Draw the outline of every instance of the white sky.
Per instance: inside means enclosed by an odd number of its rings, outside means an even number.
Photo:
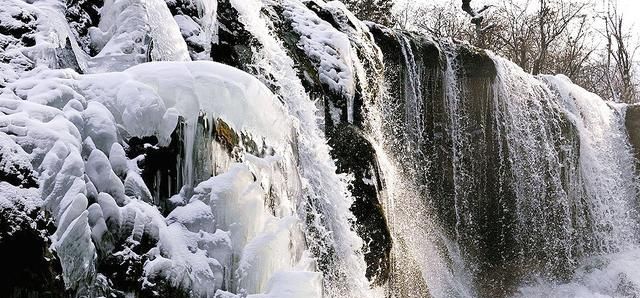
[[[629,20],[630,24],[634,24],[637,32],[640,27],[640,1],[636,0],[618,0],[619,9],[623,12],[625,17]]]

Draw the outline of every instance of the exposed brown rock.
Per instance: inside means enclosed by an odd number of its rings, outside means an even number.
[[[640,104],[633,105],[629,105],[627,111],[626,116],[626,120],[625,122],[628,134],[629,140],[636,154],[636,160],[640,162]]]

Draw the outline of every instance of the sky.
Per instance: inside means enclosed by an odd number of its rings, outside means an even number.
[[[640,29],[640,1],[636,0],[618,0],[618,6],[623,13],[626,18],[634,23],[636,29]],[[639,32],[640,30],[636,30],[636,32]]]

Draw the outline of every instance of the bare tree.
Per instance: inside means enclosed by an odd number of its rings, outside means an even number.
[[[577,83],[581,85],[586,84],[587,80],[585,77],[589,63],[600,44],[597,42],[590,24],[593,22],[593,18],[582,15],[579,19],[578,23],[562,37],[559,45],[552,50],[552,56],[548,64],[555,66],[553,73],[562,73],[573,79]]]
[[[532,24],[535,24],[535,16],[529,13],[530,0],[519,3],[512,0],[504,0],[503,4],[496,13],[499,17],[502,25],[500,30],[496,31],[494,34],[499,43],[493,43],[491,49],[505,56],[529,72],[531,68],[531,62],[536,49],[535,41],[537,32]],[[497,44],[502,47],[496,48]]]
[[[537,15],[538,34],[537,55],[533,63],[532,74],[540,74],[545,68],[549,53],[549,49],[576,20],[579,20],[582,13],[587,5],[585,1],[584,3],[569,1],[560,1],[538,0],[539,4],[539,9]]]
[[[416,21],[422,19],[416,16],[416,10],[419,9],[414,1],[405,1],[402,7],[398,11],[395,17],[396,23],[400,28],[405,30],[409,28],[411,24],[415,23]]]
[[[636,102],[637,92],[637,87],[633,81],[633,77],[634,57],[639,47],[631,48],[630,45],[631,34],[625,26],[624,18],[618,9],[616,4],[609,2],[605,16],[604,14],[605,26],[604,34],[607,41],[607,52],[606,65],[608,70],[606,78],[609,86],[610,97],[615,101],[632,102]]]
[[[462,0],[462,12],[456,5],[461,0],[452,0],[447,4],[431,4],[415,9],[405,15],[405,22],[425,31],[437,38],[451,38],[468,41],[477,46],[491,50],[511,60],[532,74],[548,73],[553,74],[563,73],[576,83],[599,95],[604,98],[619,101],[635,101],[640,93],[634,81],[634,60],[638,47],[631,47],[631,32],[614,4],[610,4],[606,12],[598,13],[593,2],[585,0],[504,0],[487,14],[487,5],[478,10],[473,9],[471,0]],[[465,15],[472,17],[471,25]]]
[[[415,9],[415,15],[420,16],[429,16],[427,17],[419,17],[414,20],[414,26],[428,32],[436,38],[450,38],[462,40],[472,39],[474,32],[470,29],[467,18],[460,15],[457,10],[451,9],[451,5],[454,1],[456,2],[459,0],[452,0],[448,3],[437,2],[430,5],[419,7]]]

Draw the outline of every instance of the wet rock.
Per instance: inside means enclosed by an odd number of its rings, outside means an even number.
[[[172,210],[172,207],[166,199],[179,192],[179,177],[181,174],[181,167],[180,162],[183,149],[183,134],[184,122],[180,121],[171,136],[171,143],[167,146],[158,146],[158,140],[155,136],[143,137],[141,138],[133,137],[128,140],[127,158],[132,159],[142,156],[137,165],[142,169],[141,176],[148,187],[154,199],[154,205],[158,206],[165,216]]]
[[[67,36],[65,44],[65,47],[61,48],[55,50],[57,65],[58,68],[69,68],[79,73],[83,73],[83,69],[81,68],[79,62],[78,64],[77,56],[72,47],[70,39]]]
[[[627,107],[626,118],[625,124],[627,129],[628,137],[629,135],[629,140],[636,154],[636,158],[640,163],[640,105],[636,104],[635,105],[631,105]]]
[[[492,60],[484,51],[462,44],[437,42],[427,37],[408,32],[394,31],[372,23],[371,30],[384,55],[385,74],[390,96],[385,106],[389,108],[385,116],[388,123],[388,138],[402,144],[396,149],[405,175],[415,181],[416,185],[426,185],[418,194],[433,209],[433,214],[450,239],[457,239],[463,258],[478,266],[472,273],[475,284],[485,285],[477,289],[480,296],[497,297],[508,295],[516,283],[518,256],[516,252],[513,210],[515,197],[508,180],[500,175],[508,163],[508,152],[503,150],[505,140],[493,132],[497,126],[492,89],[492,84],[496,74],[496,68]],[[460,102],[454,116],[446,95],[445,82],[448,71],[452,71],[457,80],[456,85]],[[417,111],[406,108],[412,95],[407,87],[412,79],[418,80],[420,97],[415,104]],[[412,52],[415,65],[408,65],[404,52]],[[452,116],[459,122],[458,132],[451,127]],[[456,144],[462,151],[453,152],[454,142],[464,142]],[[415,291],[426,291],[426,287],[416,287]],[[409,119],[416,122],[415,127],[408,124]],[[410,78],[412,70],[419,77]],[[455,189],[465,189],[464,193],[457,193]],[[399,243],[399,251],[404,245]],[[402,287],[397,291],[407,290]]]
[[[32,168],[30,156],[8,136],[0,132],[0,261],[3,265],[4,270],[0,270],[0,297],[63,297],[67,296],[61,276],[62,270],[59,259],[50,249],[52,244],[48,235],[53,235],[56,229],[50,214],[43,209],[40,195],[38,181]]]
[[[380,285],[388,281],[390,272],[390,257],[392,245],[392,239],[382,205],[380,201],[381,194],[380,192],[383,188],[373,147],[356,127],[342,123],[333,128],[331,132],[332,138],[328,141],[336,158],[336,162],[339,172],[353,174],[355,179],[349,189],[355,200],[351,210],[356,218],[356,229],[364,242],[368,244],[365,248],[365,260],[368,264],[366,274],[369,279]]]
[[[47,234],[52,235],[55,231],[55,227],[48,214],[40,210],[34,210],[17,202],[14,206],[0,206],[0,259],[5,269],[0,271],[0,296],[5,297],[72,297],[71,293],[66,292],[61,276],[62,270],[59,259],[49,248],[51,244]]]
[[[66,0],[66,5],[65,16],[75,37],[81,47],[87,54],[92,55],[98,54],[90,47],[91,39],[88,33],[89,27],[97,27],[100,20],[100,9],[104,4],[104,0]]]
[[[457,55],[457,60],[459,60],[464,70],[464,76],[468,78],[486,78],[491,79],[495,77],[497,73],[496,67],[492,59],[487,55],[485,51],[471,46],[462,46],[458,48]]]
[[[228,152],[231,153],[235,147],[239,144],[239,137],[237,133],[230,128],[228,124],[220,119],[218,119],[215,126],[215,132],[216,140],[220,143],[227,148]]]
[[[218,38],[218,43],[212,44],[211,54],[211,58],[215,61],[236,67],[244,70],[252,64],[253,53],[252,48],[259,46],[257,40],[245,29],[243,25],[238,19],[238,13],[228,0],[218,0],[217,17],[219,23]]]

